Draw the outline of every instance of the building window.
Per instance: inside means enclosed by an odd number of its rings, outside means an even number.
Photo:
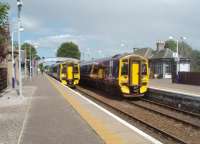
[[[163,74],[163,69],[162,64],[159,63],[155,65],[155,74]]]
[[[171,74],[171,64],[169,63],[167,63],[165,67],[165,73],[170,74]]]
[[[142,75],[147,75],[147,65],[146,64],[142,64]]]

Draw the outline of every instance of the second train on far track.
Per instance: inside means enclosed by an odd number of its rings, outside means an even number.
[[[61,63],[57,63],[51,66],[49,70],[48,74],[58,80],[63,84],[73,88],[75,88],[75,86],[79,83],[80,77],[80,68],[79,61],[75,59],[71,59],[69,60]]]

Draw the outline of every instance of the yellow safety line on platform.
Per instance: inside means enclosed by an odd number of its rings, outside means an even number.
[[[107,144],[122,144],[124,143],[122,139],[115,133],[113,133],[106,128],[106,126],[99,120],[98,120],[87,111],[76,99],[71,96],[67,95],[66,92],[57,85],[56,86],[55,81],[50,78],[51,77],[46,76],[47,78],[56,90],[63,96],[81,116],[98,134],[105,142]],[[62,86],[61,84],[60,86]]]

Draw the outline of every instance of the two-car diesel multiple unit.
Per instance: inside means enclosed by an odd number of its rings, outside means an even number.
[[[49,74],[53,77],[60,81],[62,84],[67,85],[71,87],[75,87],[79,82],[80,78],[80,67],[79,63],[71,62],[64,62],[62,63],[58,63],[51,66]]]
[[[141,56],[133,54],[124,54],[122,55],[116,55],[110,58],[102,59],[89,62],[85,63],[81,63],[81,78],[80,83],[84,85],[85,84],[102,89],[112,94],[120,94],[125,97],[132,97],[143,96],[147,90],[149,79],[148,64],[148,60]]]

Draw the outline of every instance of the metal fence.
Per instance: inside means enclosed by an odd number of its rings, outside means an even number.
[[[187,84],[196,85],[200,85],[200,72],[179,72],[178,75],[178,83]]]
[[[0,92],[6,88],[7,86],[7,68],[0,68]]]

